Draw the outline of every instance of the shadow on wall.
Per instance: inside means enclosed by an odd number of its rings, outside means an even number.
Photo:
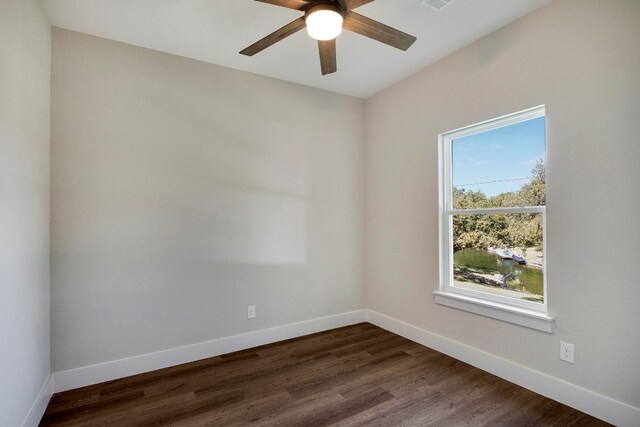
[[[265,265],[302,265],[307,263],[307,200],[301,196],[251,189],[242,189],[226,187],[213,187],[208,190],[157,194],[152,197],[138,197],[134,194],[119,195],[109,201],[93,200],[100,206],[98,215],[91,216],[79,242],[82,251],[91,253],[100,252],[100,259],[114,267],[123,263],[131,267],[154,259],[169,263],[189,261],[207,264],[218,263]]]
[[[183,237],[191,236],[185,244],[192,244],[191,252],[198,251],[208,262],[225,263],[282,265],[307,264],[306,219],[306,202],[304,198],[286,194],[268,193],[264,191],[223,188],[215,188],[205,194],[180,196],[166,202],[168,206],[181,206],[181,218],[190,218],[189,224],[184,224],[184,229],[177,233]],[[177,217],[171,223],[176,224]]]
[[[104,94],[104,102],[110,106],[105,112],[101,134],[93,135],[94,143],[83,147],[87,155],[100,160],[92,163],[90,174],[83,169],[73,179],[94,190],[81,196],[90,198],[83,204],[91,215],[77,220],[87,222],[82,239],[83,250],[88,252],[107,251],[101,258],[104,263],[115,266],[144,264],[156,259],[165,263],[184,262],[245,264],[250,265],[300,265],[308,263],[307,176],[308,163],[303,120],[292,114],[284,115],[261,97],[247,99],[261,114],[253,115],[250,120],[243,114],[220,114],[210,108],[211,99],[221,98],[230,112],[243,110],[237,103],[238,94],[248,97],[252,93],[233,86],[212,85],[205,90],[188,79],[178,79],[171,85],[163,81],[168,77],[154,74],[149,78],[134,79],[124,91]],[[74,118],[76,124],[95,120],[92,112]],[[179,89],[156,91],[158,80],[166,87]],[[132,108],[139,112],[134,115],[129,114]]]

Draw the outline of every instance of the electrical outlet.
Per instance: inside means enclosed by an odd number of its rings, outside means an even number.
[[[560,359],[566,362],[574,364],[574,345],[569,343],[564,342],[560,342]]]
[[[248,305],[248,309],[247,313],[248,319],[252,319],[256,317],[256,306],[254,305],[250,305],[249,307]]]

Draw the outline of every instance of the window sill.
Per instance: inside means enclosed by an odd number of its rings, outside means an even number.
[[[442,291],[434,291],[435,301],[438,304],[492,318],[515,324],[548,333],[553,333],[553,319],[542,313],[476,298]]]

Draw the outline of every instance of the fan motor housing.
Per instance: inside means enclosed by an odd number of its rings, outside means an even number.
[[[309,7],[305,10],[305,19],[310,15],[315,12],[323,10],[329,10],[338,13],[344,18],[345,12],[340,5],[329,0],[319,0],[311,3]]]

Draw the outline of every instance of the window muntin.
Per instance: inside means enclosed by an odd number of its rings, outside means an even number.
[[[546,194],[546,128],[544,107],[540,107],[441,135],[441,291],[449,292],[546,313],[545,236]]]

